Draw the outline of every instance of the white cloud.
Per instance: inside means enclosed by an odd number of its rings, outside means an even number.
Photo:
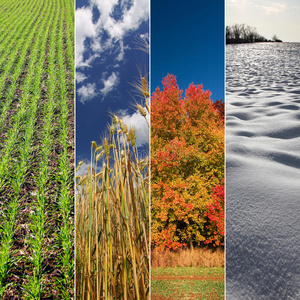
[[[76,72],[76,80],[79,84],[80,83],[87,79],[87,78],[84,74],[80,72]]]
[[[82,8],[76,9],[76,66],[81,67],[88,66],[94,58],[105,50],[114,49],[119,40],[118,49],[119,53],[116,54],[116,57],[119,61],[123,59],[125,47],[122,39],[130,32],[137,29],[143,21],[149,20],[149,0],[133,0],[129,9],[127,8],[129,4],[121,0],[120,7],[124,15],[119,20],[115,20],[112,15],[116,5],[118,5],[118,0],[91,0],[90,6]],[[85,50],[84,42],[87,37],[91,37],[91,50],[95,53],[92,53],[92,58],[89,58],[89,61],[83,59],[83,55]],[[95,4],[100,12],[100,16],[96,24],[93,24],[92,19],[93,15],[92,10]],[[102,40],[102,36],[106,32],[108,35],[108,39]]]
[[[128,111],[124,110],[120,110],[118,113],[123,122],[127,125],[129,130],[132,128],[135,130],[136,134],[136,143],[137,147],[139,147],[149,143],[149,127],[144,117],[137,111],[131,115],[126,112]],[[149,113],[147,116],[148,122],[149,120]]]
[[[90,160],[89,162],[83,161],[82,165],[81,165],[76,173],[76,176],[80,176],[87,175],[88,169],[90,166]]]
[[[112,91],[114,88],[119,82],[118,72],[113,72],[107,79],[103,79],[104,88],[101,89],[101,93],[105,96],[108,92]]]
[[[91,164],[90,161],[91,160],[84,160],[76,173],[76,176],[80,176],[87,175]],[[100,172],[102,167],[98,161],[98,164],[96,170],[95,170],[97,173]],[[93,163],[93,168],[95,168],[95,160]]]
[[[91,0],[91,2],[92,4],[97,6],[97,7],[100,12],[100,17],[97,23],[98,27],[103,27],[108,21],[110,24],[112,17],[111,19],[111,14],[113,10],[114,6],[118,4],[118,0]]]
[[[89,100],[97,96],[96,87],[95,83],[91,84],[92,83],[88,83],[86,86],[84,85],[78,89],[77,88],[77,92],[78,94],[80,99],[79,99],[81,103],[84,103]]]
[[[122,61],[124,57],[125,51],[125,49],[130,48],[127,46],[128,47],[124,47],[124,44],[122,40],[120,42],[120,48],[118,49],[119,51],[119,55],[118,53],[117,59],[118,61]]]
[[[76,23],[75,21],[76,43],[76,66],[81,66],[83,62],[83,54],[85,50],[84,43],[87,37],[91,37],[91,38],[96,36],[96,27],[93,23],[92,20],[92,16],[93,16],[91,7],[85,7],[81,8],[78,8],[75,13]]]
[[[286,4],[274,3],[274,5],[272,6],[267,6],[257,5],[257,7],[259,7],[263,9],[264,11],[265,9],[265,13],[268,14],[278,13],[286,9]]]
[[[144,33],[146,34],[140,34],[140,38],[145,41],[148,42],[149,40],[149,33]]]
[[[124,13],[122,20],[116,21],[112,18],[107,19],[104,24],[104,28],[108,31],[112,39],[122,39],[124,35],[126,35],[129,31],[137,29],[141,23],[149,18],[149,0],[135,0],[129,10]]]

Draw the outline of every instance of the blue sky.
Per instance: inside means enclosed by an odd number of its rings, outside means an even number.
[[[76,161],[86,160],[82,170],[86,169],[89,162],[91,141],[100,142],[111,119],[109,112],[118,113],[128,125],[136,128],[138,144],[142,149],[148,149],[149,131],[146,123],[133,107],[134,100],[132,97],[133,89],[131,85],[139,76],[138,69],[148,66],[149,55],[138,49],[136,43],[137,39],[149,39],[149,0],[76,0],[76,7],[76,153]],[[151,91],[161,84],[161,80],[169,73],[175,75],[181,90],[187,89],[190,83],[203,84],[203,88],[212,92],[211,100],[224,99],[224,0],[205,1],[193,0],[179,1],[151,0]]]
[[[226,25],[241,24],[245,24],[256,28],[258,33],[268,39],[271,39],[274,34],[276,35],[285,42],[300,42],[300,0],[283,0],[279,1],[265,0],[226,0]]]
[[[210,90],[212,93],[211,99],[214,101],[218,99],[224,99],[224,0],[203,1],[197,0],[172,1],[160,0],[151,0],[151,86],[152,92],[158,86],[162,87],[161,80],[169,73],[175,75],[180,89],[183,90],[187,89],[190,83],[199,84],[203,84],[204,90]]]
[[[133,88],[131,84],[138,80],[140,68],[149,69],[149,55],[138,49],[138,41],[149,40],[149,0],[76,0],[76,51],[75,55],[76,59],[76,161],[85,160],[86,162],[81,169],[83,173],[89,162],[91,141],[100,142],[111,119],[110,113],[117,113],[129,127],[136,127],[137,145],[147,150],[149,139],[149,129],[143,117],[139,115],[134,107]]]

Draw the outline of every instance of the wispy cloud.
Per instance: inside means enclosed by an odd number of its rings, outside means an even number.
[[[84,74],[80,72],[76,72],[76,80],[79,84],[80,83],[87,79],[87,78]]]
[[[85,7],[81,8],[78,8],[75,13],[76,20],[75,24],[76,28],[75,27],[76,37],[76,66],[81,66],[83,63],[83,54],[85,50],[85,48],[84,43],[87,37],[95,37],[97,32],[96,27],[92,20],[93,15],[91,7]]]
[[[286,8],[286,4],[282,3],[274,3],[274,5],[270,6],[256,5],[257,7],[262,8],[265,12],[265,13],[269,15],[270,14],[274,14],[279,13],[285,10]]]
[[[90,166],[90,161],[86,162],[88,161],[83,161],[83,162],[76,173],[76,176],[82,176],[87,174],[88,170],[88,169]]]
[[[119,53],[116,59],[119,61],[122,61],[124,59],[125,49],[127,49],[130,47],[128,46],[124,46],[124,44],[122,40],[121,40],[119,44],[120,48],[118,50]]]
[[[144,117],[137,111],[131,115],[132,114],[128,114],[127,110],[120,110],[118,113],[123,122],[127,125],[129,130],[132,128],[135,130],[136,136],[136,143],[137,147],[139,147],[149,143],[149,128],[147,123]],[[147,118],[149,121],[149,115],[148,113]]]
[[[149,4],[148,0],[134,0],[132,5],[129,10],[124,9],[128,3],[123,3],[123,7],[121,8],[124,12],[122,20],[115,21],[111,16],[104,25],[104,27],[109,33],[112,39],[122,39],[129,31],[137,29],[143,20],[147,20],[149,16]]]
[[[110,61],[110,65],[106,64],[105,68],[106,70],[105,75],[100,75],[102,78],[102,86],[98,87],[98,83],[90,83],[80,87],[78,93],[80,102],[84,103],[89,100],[100,94],[104,97],[115,88],[119,81],[119,74],[118,69],[125,61],[126,50],[131,49],[125,42],[125,37],[130,33],[139,28],[142,22],[148,20],[149,16],[149,0],[89,0],[89,5],[76,10],[76,80],[78,84],[82,84],[87,78],[85,71],[86,68],[92,68],[95,59],[100,58],[99,63],[106,61],[107,56],[111,57]],[[93,9],[99,10],[99,17],[97,20],[93,19]],[[109,71],[111,75],[107,77]],[[98,92],[95,91],[97,86]]]
[[[127,0],[120,1],[116,0],[91,0],[89,6],[77,9],[76,12],[76,67],[85,67],[89,65],[95,57],[106,50],[115,49],[119,51],[119,52],[116,56],[118,60],[123,59],[126,47],[123,42],[124,37],[130,32],[137,29],[143,21],[149,20],[149,0],[135,0],[131,1]],[[84,53],[88,46],[84,44],[87,38],[91,38],[91,42],[89,46],[93,53],[91,53],[89,58],[84,57]],[[95,5],[101,14],[98,20],[94,25],[92,9]],[[115,9],[119,11],[121,17],[116,19],[114,16]]]
[[[91,84],[91,83],[86,84],[88,85],[84,85],[78,89],[77,90],[78,95],[79,97],[79,101],[82,103],[84,103],[89,100],[97,96],[96,87],[95,83]]]
[[[116,87],[116,86],[119,82],[118,72],[113,72],[107,79],[103,79],[102,83],[103,81],[104,86],[101,90],[101,93],[105,96]]]
[[[149,42],[149,33],[144,33],[146,34],[140,34],[140,38],[143,40],[147,42]]]
[[[76,176],[80,176],[87,175],[89,169],[91,164],[90,161],[91,160],[84,160],[76,173]],[[99,164],[98,163],[96,170],[94,171],[99,172],[101,171],[101,167],[103,167]],[[93,162],[93,168],[95,168],[95,162]]]

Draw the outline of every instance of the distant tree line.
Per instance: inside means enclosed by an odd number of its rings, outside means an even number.
[[[226,26],[226,42],[227,44],[238,43],[244,43],[265,42],[283,42],[275,35],[273,36],[271,40],[269,40],[262,36],[258,34],[255,27],[252,27],[248,25],[242,24],[235,24],[231,26]]]

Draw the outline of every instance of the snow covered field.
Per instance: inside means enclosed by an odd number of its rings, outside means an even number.
[[[226,45],[226,241],[226,299],[300,299],[300,43],[262,43],[257,44]]]

